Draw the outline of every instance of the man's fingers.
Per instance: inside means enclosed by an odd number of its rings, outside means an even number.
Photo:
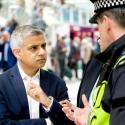
[[[67,117],[72,121],[74,121],[74,115],[66,114]]]
[[[28,83],[27,88],[26,87],[27,94],[28,94],[30,90],[35,88],[35,86],[31,84],[34,84],[32,83]]]
[[[36,88],[32,89],[29,88],[27,91],[27,94],[32,97],[37,97],[39,94],[39,92]]]
[[[69,112],[69,108],[68,107],[64,107],[63,109],[62,107],[63,112],[66,114]]]
[[[31,89],[37,88],[41,87],[40,86],[34,83],[30,83],[32,82],[28,83],[27,87]]]
[[[74,121],[74,110],[67,107],[63,108],[62,109],[66,115],[70,120]]]
[[[82,101],[84,105],[84,107],[89,107],[90,105],[85,94],[83,94],[82,97]]]
[[[68,107],[65,107],[61,109],[65,112],[63,113],[67,114],[75,111],[73,110],[75,109],[72,109]]]
[[[37,85],[33,83],[28,83],[28,86],[32,89],[37,87]]]
[[[63,100],[59,102],[61,105],[64,104],[66,104],[67,100]]]
[[[59,102],[60,104],[61,105],[63,106],[61,107],[70,107],[71,106],[71,102],[70,104],[69,100],[63,100]]]
[[[35,94],[39,94],[37,93],[41,91],[41,90],[40,86],[33,83],[28,83],[27,88],[26,87],[27,94],[31,94],[30,93],[37,95]]]

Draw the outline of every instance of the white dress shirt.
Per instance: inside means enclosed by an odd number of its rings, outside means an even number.
[[[99,75],[95,83],[90,95],[89,100],[90,106],[93,107],[93,93],[99,80],[100,76],[101,75]]]
[[[30,83],[34,83],[35,84],[40,85],[40,70],[32,77],[31,77],[26,74],[25,74],[20,65],[18,61],[17,65],[18,64],[19,71],[21,76],[24,83],[25,89],[26,89],[28,84]],[[28,95],[27,96],[29,107],[30,119],[35,119],[40,118],[39,113],[39,102],[38,102],[33,99]],[[47,118],[46,120],[45,118],[47,125],[51,125],[51,122],[49,118]]]
[[[35,84],[40,85],[40,71],[37,72],[35,76],[31,77],[30,77],[26,74],[24,72],[18,62],[18,66],[20,74],[24,83],[25,89],[26,89],[28,84],[30,83],[34,83]],[[39,102],[38,102],[33,99],[28,95],[27,95],[29,107],[30,117],[31,119],[38,118],[39,118]]]

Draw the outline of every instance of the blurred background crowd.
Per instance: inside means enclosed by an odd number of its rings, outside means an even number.
[[[48,58],[46,64],[44,68],[50,70],[54,72],[59,76],[64,79],[66,77],[70,79],[74,77],[77,79],[81,79],[84,74],[84,70],[88,62],[90,61],[91,57],[100,52],[99,46],[97,42],[98,30],[96,25],[89,24],[89,19],[93,13],[93,5],[87,0],[10,0],[0,0],[0,73],[12,67],[16,62],[16,60],[11,51],[10,46],[10,36],[13,31],[18,25],[31,24],[38,27],[44,31],[45,31],[47,38],[47,44]]]

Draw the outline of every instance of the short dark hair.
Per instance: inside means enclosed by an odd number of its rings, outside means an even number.
[[[118,8],[114,8],[107,10],[106,10],[103,12],[99,13],[97,17],[100,19],[103,19],[101,18],[105,15],[115,20],[121,27],[125,28],[125,8],[121,7],[123,8],[120,7]]]

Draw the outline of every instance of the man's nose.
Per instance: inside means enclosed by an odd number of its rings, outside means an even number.
[[[44,55],[46,52],[46,50],[40,47],[39,52],[40,55]]]

